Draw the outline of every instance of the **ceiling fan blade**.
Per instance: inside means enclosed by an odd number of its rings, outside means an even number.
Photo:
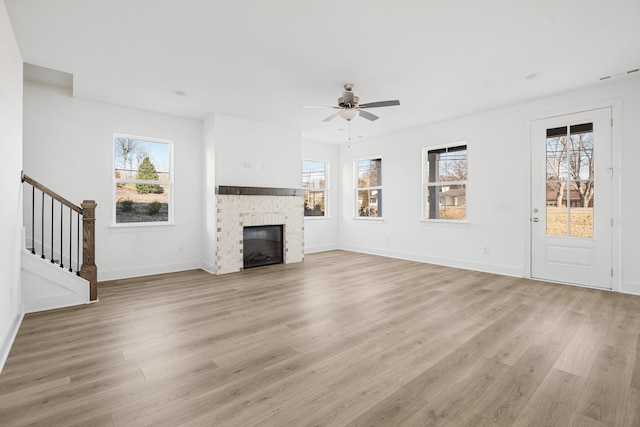
[[[306,108],[321,109],[338,109],[341,107],[333,106],[328,106],[310,105],[304,105],[300,107],[302,108]]]
[[[339,114],[339,112],[337,112],[322,120],[322,122],[328,122],[332,120],[338,116]]]
[[[400,105],[400,101],[398,100],[389,100],[387,101],[382,101],[369,103],[360,105],[360,108],[375,108],[380,107],[395,106]]]
[[[375,120],[379,119],[379,117],[373,114],[363,110],[359,109],[359,116],[371,121],[375,121]]]

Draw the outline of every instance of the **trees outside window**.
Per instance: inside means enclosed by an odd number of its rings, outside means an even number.
[[[171,204],[173,189],[172,171],[173,149],[173,141],[116,134],[114,138],[114,224],[147,224],[168,223],[172,222],[172,208]]]

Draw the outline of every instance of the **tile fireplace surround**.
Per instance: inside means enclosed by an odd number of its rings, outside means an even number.
[[[223,274],[242,271],[243,267],[243,227],[248,226],[275,225],[283,225],[284,241],[284,264],[304,261],[304,189],[250,187],[220,186],[216,188],[217,200],[217,217],[216,270],[217,274]]]

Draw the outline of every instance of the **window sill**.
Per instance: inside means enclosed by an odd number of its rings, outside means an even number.
[[[174,227],[176,223],[124,223],[122,224],[112,224],[108,226],[110,232],[129,232],[141,230],[150,231],[160,231],[164,229]]]
[[[307,220],[315,221],[328,220],[332,218],[328,216],[305,216],[304,219]]]
[[[380,217],[353,217],[352,220],[356,221],[373,222],[377,222],[381,223],[384,222],[384,218]]]
[[[466,220],[456,220],[436,219],[421,219],[418,221],[424,224],[432,224],[435,226],[445,225],[456,226],[466,226],[470,223]]]

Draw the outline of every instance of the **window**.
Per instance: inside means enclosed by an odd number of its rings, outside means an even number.
[[[373,217],[382,217],[382,195],[381,172],[382,158],[358,160],[355,163],[356,179],[356,217],[360,218]]]
[[[328,164],[323,161],[303,160],[302,165],[302,182],[305,189],[305,202],[304,213],[305,217],[324,217],[328,216],[327,208],[328,196]]]
[[[424,205],[423,219],[460,220],[466,220],[466,214],[467,162],[467,144],[457,144],[433,149],[423,148],[423,188]]]
[[[172,223],[172,216],[173,176],[172,172],[173,148],[173,141],[116,134],[113,139],[114,157],[114,224],[142,224]]]
[[[584,123],[565,127],[547,129],[546,136],[546,213],[547,235],[593,238],[594,234],[594,185],[595,181],[594,156],[594,142],[593,123]]]

